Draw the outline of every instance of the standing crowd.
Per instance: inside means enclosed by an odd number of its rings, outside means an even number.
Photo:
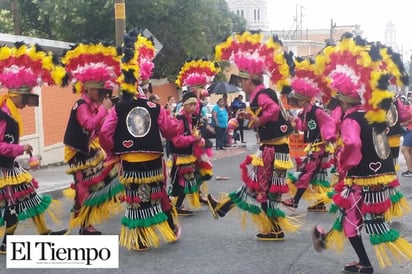
[[[150,92],[150,79],[154,65],[155,49],[153,41],[135,28],[127,33],[121,49],[102,43],[80,43],[65,51],[59,60],[37,46],[29,47],[19,42],[13,47],[0,47],[0,85],[9,91],[0,97],[0,225],[5,228],[0,252],[5,255],[7,235],[13,235],[19,222],[31,218],[40,235],[65,235],[69,230],[52,231],[45,222],[45,213],[57,220],[55,201],[50,196],[37,194],[38,182],[15,160],[19,155],[32,153],[32,146],[19,143],[23,128],[19,110],[27,106],[38,106],[39,95],[34,92],[39,83],[63,86],[70,83],[79,97],[72,107],[64,136],[64,159],[68,166],[67,173],[73,175],[73,184],[63,193],[74,201],[68,228],[78,230],[79,235],[101,235],[97,225],[122,212],[119,244],[129,250],[142,251],[159,246],[163,242],[175,242],[181,237],[182,227],[178,217],[196,214],[194,210],[206,204],[216,220],[237,209],[242,220],[249,219],[258,226],[257,240],[283,241],[289,232],[298,232],[304,221],[302,217],[287,214],[284,209],[295,211],[302,198],[310,202],[309,211],[335,213],[337,219],[328,231],[318,225],[311,230],[315,251],[327,249],[342,250],[346,237],[357,255],[357,260],[344,266],[346,272],[374,273],[360,233],[364,227],[375,250],[380,268],[391,265],[393,257],[398,262],[412,261],[412,245],[391,226],[391,220],[409,213],[409,206],[402,194],[397,176],[399,151],[405,158],[408,170],[402,172],[402,176],[412,177],[412,110],[395,93],[408,84],[408,77],[399,54],[384,45],[347,34],[335,45],[329,45],[312,58],[295,57],[289,52],[285,52],[281,41],[275,36],[265,41],[259,32],[234,33],[215,47],[215,60],[200,58],[187,60],[180,69],[176,82],[177,87],[185,90],[179,102],[170,96],[165,106],[160,105],[158,96]],[[259,150],[240,162],[241,186],[216,200],[208,191],[207,183],[213,176],[211,133],[216,135],[215,150],[221,150],[237,141],[244,143],[245,120],[256,131]],[[251,104],[247,106],[242,95],[237,96],[229,106],[225,93],[213,109],[211,125],[205,112],[208,94],[205,88],[213,82],[221,61],[228,61],[240,71],[231,77],[245,93]],[[304,135],[306,158],[293,160],[290,155],[289,138],[295,131]],[[294,117],[284,108],[285,97],[288,105],[301,111]],[[265,74],[269,76],[273,89],[265,86],[262,79]],[[299,162],[299,168],[293,173],[294,164]],[[162,140],[166,140],[165,157]]]

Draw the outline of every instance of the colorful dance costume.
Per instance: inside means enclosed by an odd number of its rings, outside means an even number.
[[[301,198],[311,201],[314,205],[308,207],[309,211],[327,212],[326,207],[321,200],[324,195],[329,192],[330,186],[328,179],[328,169],[332,164],[332,156],[333,148],[332,143],[336,142],[336,126],[330,115],[321,107],[314,103],[315,99],[321,96],[322,92],[327,86],[326,78],[315,70],[315,66],[313,61],[309,59],[297,59],[295,61],[295,75],[292,81],[292,91],[288,96],[289,103],[298,107],[302,107],[302,111],[299,115],[296,121],[296,129],[304,132],[304,143],[308,144],[306,148],[307,156],[300,165],[300,169],[297,176],[292,173],[288,174],[289,180],[289,188],[292,198],[282,201],[283,204],[293,209],[297,208]]]
[[[331,230],[326,234],[319,226],[315,227],[313,234],[316,249],[329,248],[336,250],[342,250],[345,236],[348,238],[360,261],[345,266],[344,271],[352,272],[373,273],[373,268],[366,253],[361,236],[361,229],[365,227],[376,253],[377,259],[380,267],[391,266],[390,253],[397,262],[412,260],[412,245],[402,238],[398,232],[390,227],[387,216],[392,209],[393,205],[390,193],[391,185],[398,181],[391,156],[385,130],[386,124],[386,109],[381,108],[389,106],[393,96],[387,89],[388,83],[387,72],[381,68],[379,56],[375,55],[377,48],[359,37],[354,38],[347,33],[335,47],[329,47],[324,50],[324,55],[319,58],[319,65],[325,68],[324,73],[331,78],[331,87],[338,92],[337,96],[342,102],[342,107],[345,112],[340,129],[343,146],[338,153],[338,168],[340,176],[343,180],[335,186],[336,194],[332,196],[339,214]]]
[[[39,95],[31,93],[33,87],[38,86],[40,80],[50,85],[61,85],[65,72],[63,68],[53,63],[53,57],[37,47],[28,47],[22,43],[16,43],[15,47],[11,48],[4,46],[0,47],[2,57],[0,61],[0,83],[2,87],[8,88],[8,94],[0,96],[0,226],[5,228],[5,233],[0,248],[0,254],[6,254],[6,241],[7,235],[13,235],[19,222],[31,218],[35,225],[39,234],[44,235],[59,235],[66,234],[68,230],[51,231],[46,224],[44,212],[48,212],[52,219],[57,222],[58,220],[56,204],[49,195],[39,195],[36,191],[39,183],[15,159],[25,153],[31,154],[32,148],[28,145],[22,146],[19,142],[23,132],[23,126],[19,110],[27,106],[38,106]]]
[[[190,205],[194,208],[200,208],[200,203],[206,202],[201,193],[207,193],[207,181],[211,179],[213,174],[213,166],[211,161],[212,151],[209,141],[207,146],[205,139],[197,141],[195,141],[196,137],[203,131],[202,126],[205,126],[201,120],[202,103],[201,98],[207,96],[208,92],[203,88],[212,81],[215,75],[219,72],[219,68],[216,63],[205,59],[192,59],[186,61],[181,68],[176,80],[176,85],[180,88],[184,86],[190,90],[183,96],[187,104],[196,100],[196,110],[191,114],[185,113],[182,109],[178,115],[178,119],[183,120],[185,127],[184,136],[180,135],[172,140],[172,149],[174,152],[171,177],[172,189],[171,196],[177,197],[175,204],[178,214],[185,215],[191,215],[192,212],[181,208],[183,201],[185,195],[190,195]]]
[[[401,141],[401,137],[403,134],[403,130],[400,124],[407,121],[412,118],[412,114],[408,106],[404,105],[399,98],[394,97],[390,107],[387,113],[387,122],[389,129],[388,133],[387,131],[389,145],[391,150],[391,156],[393,159],[396,171],[400,170],[399,169],[398,159],[399,155]],[[395,52],[389,47],[379,44],[380,48],[380,53],[382,57],[382,63],[391,75],[390,82],[391,86],[401,89],[408,85],[409,81],[409,76],[405,69],[401,55]]]
[[[289,76],[289,69],[280,45],[280,41],[271,39],[265,44],[261,43],[262,34],[246,32],[228,38],[226,42],[216,46],[216,59],[233,60],[240,70],[239,76],[243,90],[250,95],[250,116],[259,123],[254,125],[257,129],[261,143],[257,155],[249,155],[241,165],[242,179],[245,184],[236,191],[229,193],[228,197],[218,203],[209,194],[208,199],[215,218],[222,217],[235,205],[243,211],[251,216],[253,221],[258,224],[260,232],[256,237],[261,240],[284,240],[284,231],[297,231],[299,225],[295,219],[287,216],[280,208],[281,197],[283,193],[288,193],[288,188],[285,181],[286,170],[293,167],[289,154],[288,136],[293,130],[275,91],[271,89],[266,89],[262,83],[262,75],[266,70],[270,73],[272,81],[282,87]],[[268,52],[260,57],[258,53]]]
[[[192,112],[186,112],[185,107],[195,110],[195,107],[198,105],[197,96],[190,91],[183,96],[181,113],[177,115],[177,119],[181,121],[184,126],[183,132],[172,139],[170,148],[173,159],[173,162],[170,176],[172,189],[171,190],[170,196],[176,197],[175,205],[178,214],[185,215],[190,215],[194,213],[181,207],[186,196],[190,196],[190,205],[195,208],[201,207],[199,201],[200,199],[199,192],[202,181],[199,173],[196,169],[196,161],[197,159],[194,154],[194,147],[202,140],[197,129],[193,129],[192,120]],[[193,103],[193,107],[189,106]]]
[[[139,251],[152,247],[159,247],[160,241],[157,231],[166,242],[175,242],[180,235],[179,228],[175,223],[172,214],[172,208],[165,187],[166,178],[163,157],[163,149],[160,131],[165,139],[170,139],[176,136],[182,128],[179,122],[168,114],[166,110],[159,105],[141,97],[137,98],[136,86],[139,78],[139,69],[136,65],[135,59],[139,49],[134,43],[144,36],[142,34],[132,31],[125,36],[124,53],[122,59],[122,69],[123,73],[119,79],[122,96],[106,119],[102,127],[100,137],[100,143],[107,153],[119,157],[121,162],[120,180],[126,190],[126,209],[121,221],[120,246]]]
[[[75,192],[69,190],[64,192],[66,196],[74,196],[74,204],[69,224],[71,228],[80,227],[79,234],[84,235],[100,235],[100,231],[95,230],[94,225],[101,223],[122,210],[120,198],[123,194],[124,190],[118,178],[118,164],[107,158],[99,143],[99,130],[108,112],[108,107],[102,103],[111,92],[114,87],[114,82],[120,73],[120,56],[114,46],[106,46],[100,43],[96,44],[80,44],[65,53],[61,60],[71,75],[71,80],[75,86],[74,91],[81,93],[81,98],[75,102],[72,108],[64,137],[65,151],[64,159],[69,166],[66,172],[74,177],[74,183],[70,186]],[[98,98],[93,98],[93,92],[98,92]]]

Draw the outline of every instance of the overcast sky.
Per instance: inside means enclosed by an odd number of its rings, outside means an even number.
[[[308,29],[330,29],[331,18],[335,22],[337,26],[352,25],[360,25],[364,32],[362,36],[370,41],[380,41],[384,42],[384,30],[388,22],[392,22],[395,26],[398,46],[400,51],[403,49],[407,56],[412,55],[412,11],[409,0],[390,0],[388,1],[376,0],[292,0],[286,1],[268,0],[269,4],[269,19],[271,23],[271,28],[278,30],[288,30],[292,28],[296,14],[296,9],[302,7],[302,14],[303,30]],[[408,6],[405,5],[409,2]]]

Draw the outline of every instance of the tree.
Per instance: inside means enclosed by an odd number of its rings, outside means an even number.
[[[126,24],[127,30],[136,27],[143,29],[148,28],[164,47],[159,53],[155,60],[154,78],[160,78],[167,77],[173,81],[184,61],[190,57],[212,57],[212,47],[232,32],[244,29],[246,25],[245,20],[229,11],[225,0],[157,0],[146,1],[128,0],[126,4]],[[7,9],[13,1],[18,3],[18,21],[22,35],[58,40],[76,43],[84,41],[93,41],[97,40],[114,41],[114,0],[0,0],[0,8]],[[0,14],[0,22],[6,20],[10,13],[4,15]],[[10,30],[10,25],[5,24],[1,30],[5,31]]]

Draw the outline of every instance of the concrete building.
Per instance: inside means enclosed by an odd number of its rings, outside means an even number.
[[[246,19],[247,23],[247,30],[257,30],[266,31],[270,30],[270,23],[268,17],[268,0],[256,0],[252,1],[248,0],[227,0],[228,5],[230,10],[236,14]]]

